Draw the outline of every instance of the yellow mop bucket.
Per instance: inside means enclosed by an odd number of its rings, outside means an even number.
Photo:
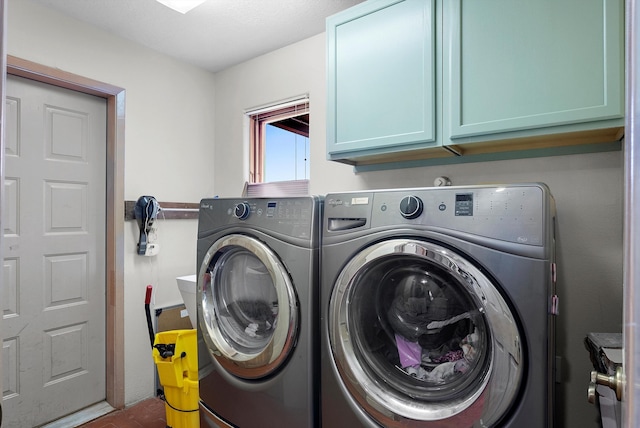
[[[190,330],[176,330],[160,332],[155,335],[155,343],[152,351],[160,382],[164,390],[167,428],[199,428],[199,401],[198,378],[197,343],[196,329]]]

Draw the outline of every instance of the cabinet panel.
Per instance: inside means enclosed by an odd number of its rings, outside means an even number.
[[[419,144],[423,147],[435,146],[435,87],[434,2],[426,0],[373,0],[356,6],[327,20],[328,63],[327,126],[327,151],[329,159],[340,159],[348,152],[374,153],[387,149],[400,150],[404,147]]]
[[[443,64],[444,143],[461,144],[469,137],[493,134],[490,139],[499,138],[501,133],[584,123],[601,120],[620,119],[620,125],[624,114],[624,37],[622,0],[490,0],[476,1],[448,0],[443,3],[445,16],[443,41],[445,57]]]

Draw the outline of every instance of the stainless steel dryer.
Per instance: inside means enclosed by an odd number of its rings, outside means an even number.
[[[197,279],[200,417],[202,427],[315,427],[318,422],[318,399],[319,341],[318,337],[319,265],[319,233],[322,205],[319,197],[298,197],[267,199],[203,199],[200,204],[197,251],[198,270]]]
[[[325,198],[322,245],[321,316],[322,345],[321,378],[321,420],[324,427],[522,427],[533,428],[553,426],[554,315],[556,311],[554,247],[555,202],[544,184],[518,185],[402,189],[328,194]]]

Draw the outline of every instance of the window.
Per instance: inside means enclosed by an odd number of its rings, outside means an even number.
[[[278,196],[273,189],[279,189],[277,193],[282,195],[307,194],[309,174],[309,120],[310,118],[308,97],[301,97],[283,103],[247,112],[250,125],[250,166],[248,187],[263,187],[269,182],[268,188],[272,189],[272,196]]]

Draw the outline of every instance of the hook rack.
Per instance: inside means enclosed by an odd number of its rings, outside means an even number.
[[[188,203],[166,202],[158,202],[161,209],[158,219],[197,219],[199,211],[200,203]],[[135,220],[134,208],[137,201],[125,201],[124,216],[125,221],[130,220]]]

